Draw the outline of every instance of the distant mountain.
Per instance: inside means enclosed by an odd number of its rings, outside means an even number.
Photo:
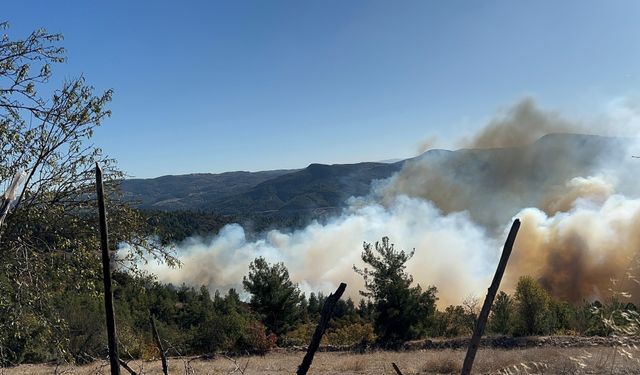
[[[262,213],[277,211],[301,211],[321,209],[330,209],[343,206],[348,198],[352,196],[360,196],[368,194],[372,180],[387,178],[401,169],[403,161],[390,164],[369,162],[365,163],[335,165],[313,164],[302,170],[279,176],[261,183],[247,191],[228,197],[221,198],[206,205],[208,209],[231,214]]]
[[[166,211],[207,211],[228,214],[248,215],[281,211],[285,212],[335,208],[343,205],[349,197],[367,194],[372,180],[386,178],[401,168],[402,162],[395,163],[365,163],[332,165],[312,164],[301,170],[282,170],[258,172],[231,172],[219,174],[195,174],[175,176],[167,176],[151,179],[132,179],[123,181],[121,187],[125,198],[139,208]]]
[[[250,172],[239,171],[216,174],[209,174],[205,173],[181,175],[171,175],[148,179],[132,179],[124,180],[120,185],[125,198],[139,208],[165,211],[192,210],[199,210],[214,201],[248,191],[260,183],[291,172],[296,170],[274,170],[272,171]]]
[[[416,179],[411,185],[413,190],[405,193],[430,199],[446,212],[468,210],[479,222],[489,224],[500,220],[515,207],[535,206],[549,191],[563,186],[568,179],[577,176],[587,176],[605,160],[624,160],[629,139],[570,134],[551,134],[543,137],[533,144],[520,147],[493,149],[430,150],[418,157],[392,163],[372,162],[332,165],[312,164],[302,170],[283,170],[259,172],[231,172],[219,174],[195,174],[123,181],[122,188],[128,200],[135,201],[140,208],[167,211],[199,211],[244,217],[255,215],[277,215],[281,217],[332,210],[343,206],[349,197],[369,194],[372,180],[385,179],[402,170],[399,177]]]

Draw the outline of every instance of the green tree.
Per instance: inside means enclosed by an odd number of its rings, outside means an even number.
[[[437,312],[436,317],[436,322],[433,334],[434,333],[439,336],[451,337],[455,337],[463,335],[467,336],[472,333],[472,329],[469,328],[469,316],[465,310],[464,306],[459,305],[455,306],[450,304],[443,312]]]
[[[513,302],[511,298],[507,293],[500,291],[497,296],[495,301],[492,307],[490,321],[490,328],[492,332],[503,334],[508,334],[512,332],[513,310]]]
[[[566,334],[569,331],[575,331],[576,325],[576,317],[577,313],[575,307],[565,301],[561,301],[551,298],[549,302],[549,316],[550,314],[549,329],[554,333]]]
[[[98,161],[104,169],[111,242],[114,252],[119,243],[131,244],[125,256],[132,260],[146,252],[169,261],[173,260],[164,250],[148,241],[150,230],[140,215],[118,199],[117,185],[124,175],[110,158],[91,142],[93,132],[111,113],[107,107],[112,97],[112,90],[97,93],[81,76],[53,82],[52,67],[66,58],[61,35],[37,30],[23,38],[11,38],[6,32],[0,36],[0,182],[5,188],[13,175],[24,171],[24,180],[0,229],[0,363],[15,363],[24,360],[47,360],[68,355],[68,327],[55,307],[65,292],[94,293],[99,289],[101,278],[99,258],[94,255],[99,248],[93,165]],[[0,23],[0,30],[8,31],[8,23]],[[121,251],[118,258],[125,257]]]
[[[310,318],[315,319],[316,315],[320,313],[321,307],[319,304],[319,300],[315,293],[311,292],[308,302],[307,309],[308,314]]]
[[[290,280],[288,271],[283,263],[269,264],[263,257],[257,257],[249,266],[249,274],[243,278],[243,285],[246,291],[251,293],[250,306],[260,316],[263,323],[273,332],[280,335],[292,328],[300,320],[301,312],[300,307],[303,297],[297,285]]]
[[[412,286],[413,278],[405,270],[407,261],[413,256],[414,252],[396,251],[387,237],[383,237],[382,242],[376,242],[374,247],[364,242],[363,248],[362,259],[370,268],[359,269],[354,265],[354,270],[364,278],[366,291],[359,291],[363,297],[370,298],[374,305],[373,318],[377,336],[380,342],[387,344],[393,344],[422,336],[433,322],[437,291],[435,287],[429,287],[423,291],[420,285]]]
[[[519,334],[526,335],[548,334],[550,330],[549,313],[550,298],[548,294],[536,280],[529,276],[520,277],[516,287],[515,298],[517,303],[517,307],[519,322]]]

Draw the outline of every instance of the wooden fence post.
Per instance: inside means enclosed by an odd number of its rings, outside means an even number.
[[[109,356],[111,371],[111,375],[120,375],[120,365],[118,351],[115,320],[113,304],[113,299],[111,277],[110,260],[108,240],[108,231],[106,219],[106,213],[104,197],[103,178],[102,170],[97,162],[96,164],[96,180],[100,230],[101,240],[102,262],[104,287],[104,297],[106,317],[108,340]]]
[[[153,315],[150,314],[150,321],[153,337],[160,354],[162,364],[162,368],[164,375],[168,375],[168,367],[166,355],[159,336],[155,323],[155,319],[154,319]]]
[[[136,370],[134,370],[129,366],[127,362],[126,362],[121,359],[119,359],[119,362],[122,367],[126,369],[129,374],[134,375],[140,375],[134,371]]]
[[[342,282],[334,293],[328,296],[322,308],[320,320],[313,335],[306,354],[302,362],[297,371],[297,375],[303,375],[307,374],[313,360],[314,355],[318,348],[323,335],[327,327],[334,310],[335,304],[341,297],[345,290],[347,285]]]
[[[403,375],[403,374],[399,368],[396,363],[392,362],[392,366],[395,371],[397,375]]]
[[[518,232],[520,225],[519,219],[515,219],[513,223],[504,246],[500,260],[497,269],[486,297],[482,308],[477,320],[473,335],[468,348],[461,373],[463,375],[470,375],[475,357],[491,308],[494,299],[498,290],[502,278]]]

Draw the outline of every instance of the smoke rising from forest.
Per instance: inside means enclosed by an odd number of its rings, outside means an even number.
[[[563,119],[558,113],[549,111],[541,111],[537,106],[534,100],[530,98],[526,98],[498,114],[485,126],[478,132],[470,137],[464,137],[459,143],[462,148],[498,148],[524,146],[534,142],[546,134],[555,133],[584,133],[586,129],[579,123]]]
[[[636,256],[640,247],[640,199],[630,199],[620,195],[611,195],[601,202],[599,197],[592,199],[580,197],[573,204],[570,210],[549,215],[535,208],[527,208],[518,214],[523,224],[515,245],[516,251],[510,263],[510,269],[506,281],[506,285],[513,285],[520,274],[529,274],[537,278],[552,295],[573,302],[578,302],[584,299],[602,299],[608,297],[610,288],[635,294],[638,290],[637,285],[629,276],[635,277]],[[620,281],[617,286],[612,284],[612,278]]]
[[[179,251],[184,265],[181,269],[166,270],[154,269],[163,281],[179,284],[183,282],[192,285],[207,285],[213,289],[239,288],[243,276],[247,274],[249,262],[261,255],[271,262],[284,262],[288,268],[293,280],[301,284],[301,289],[307,292],[322,290],[331,291],[342,281],[348,284],[347,295],[358,298],[358,290],[363,288],[362,278],[353,271],[353,265],[362,266],[360,259],[363,241],[374,242],[387,234],[399,249],[416,249],[415,256],[408,265],[408,271],[421,286],[437,285],[441,292],[440,298],[449,302],[465,297],[464,293],[479,292],[486,288],[482,283],[468,291],[467,286],[476,284],[480,280],[485,281],[488,268],[498,255],[495,247],[485,234],[483,229],[471,222],[465,213],[443,215],[428,201],[400,196],[388,208],[374,203],[354,204],[341,215],[325,224],[314,223],[303,229],[290,232],[272,230],[258,241],[248,241],[243,229],[238,225],[227,226],[216,236],[208,240],[192,239],[182,244]]]
[[[232,287],[241,290],[242,277],[247,274],[249,262],[261,255],[271,262],[285,262],[294,281],[299,283],[303,291],[333,291],[340,281],[348,282],[347,295],[357,298],[364,281],[353,270],[353,265],[361,266],[362,242],[375,242],[387,235],[398,249],[416,249],[414,258],[409,261],[407,269],[422,286],[438,286],[439,305],[457,304],[470,295],[482,296],[487,288],[512,220],[518,216],[523,223],[501,288],[511,292],[519,276],[530,275],[537,278],[555,296],[572,301],[606,297],[612,278],[622,279],[640,247],[640,190],[632,179],[640,163],[630,157],[637,146],[633,139],[604,139],[600,137],[585,137],[576,142],[574,137],[542,137],[552,133],[578,133],[635,135],[639,124],[638,111],[626,101],[613,102],[606,115],[592,124],[567,120],[557,113],[540,110],[532,99],[525,99],[498,115],[475,134],[460,141],[467,149],[454,152],[435,149],[406,162],[403,169],[388,179],[373,183],[370,196],[352,198],[341,214],[323,223],[314,222],[299,231],[272,230],[251,241],[240,225],[229,225],[212,238],[190,238],[177,246],[183,265],[181,269],[169,269],[151,263],[147,266],[161,281],[198,286],[203,284],[223,292]],[[480,148],[501,148],[497,150],[477,150]]]

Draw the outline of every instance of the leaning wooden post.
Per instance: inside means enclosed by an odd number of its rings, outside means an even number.
[[[160,338],[157,330],[154,317],[150,313],[150,325],[151,323],[152,332],[156,345],[160,353],[161,360],[162,364],[162,368],[164,375],[168,375],[168,367],[166,355]]]
[[[303,375],[307,374],[313,360],[313,358],[320,344],[323,335],[327,327],[334,310],[335,304],[341,297],[345,290],[347,285],[342,282],[334,293],[329,295],[324,304],[321,313],[321,317],[312,338],[305,356],[297,371],[297,375]]]
[[[136,370],[134,370],[129,366],[127,362],[126,362],[121,359],[119,359],[119,362],[122,367],[130,373],[128,374],[135,375],[140,375],[134,371]]]
[[[470,375],[475,357],[491,308],[492,304],[497,292],[502,278],[518,232],[520,225],[519,219],[516,219],[513,224],[506,240],[498,266],[492,282],[490,286],[482,308],[477,320],[473,335],[468,348],[461,373],[463,375]]]
[[[399,368],[396,363],[392,362],[392,366],[395,371],[397,375],[403,375],[403,374]]]
[[[106,214],[104,197],[103,178],[102,170],[97,162],[96,165],[96,178],[97,194],[99,213],[99,220],[101,240],[102,261],[104,288],[104,297],[106,317],[108,340],[109,356],[111,371],[111,375],[120,375],[120,367],[117,343],[116,328],[114,313],[111,277],[110,260],[108,240],[108,231],[106,219]]]

